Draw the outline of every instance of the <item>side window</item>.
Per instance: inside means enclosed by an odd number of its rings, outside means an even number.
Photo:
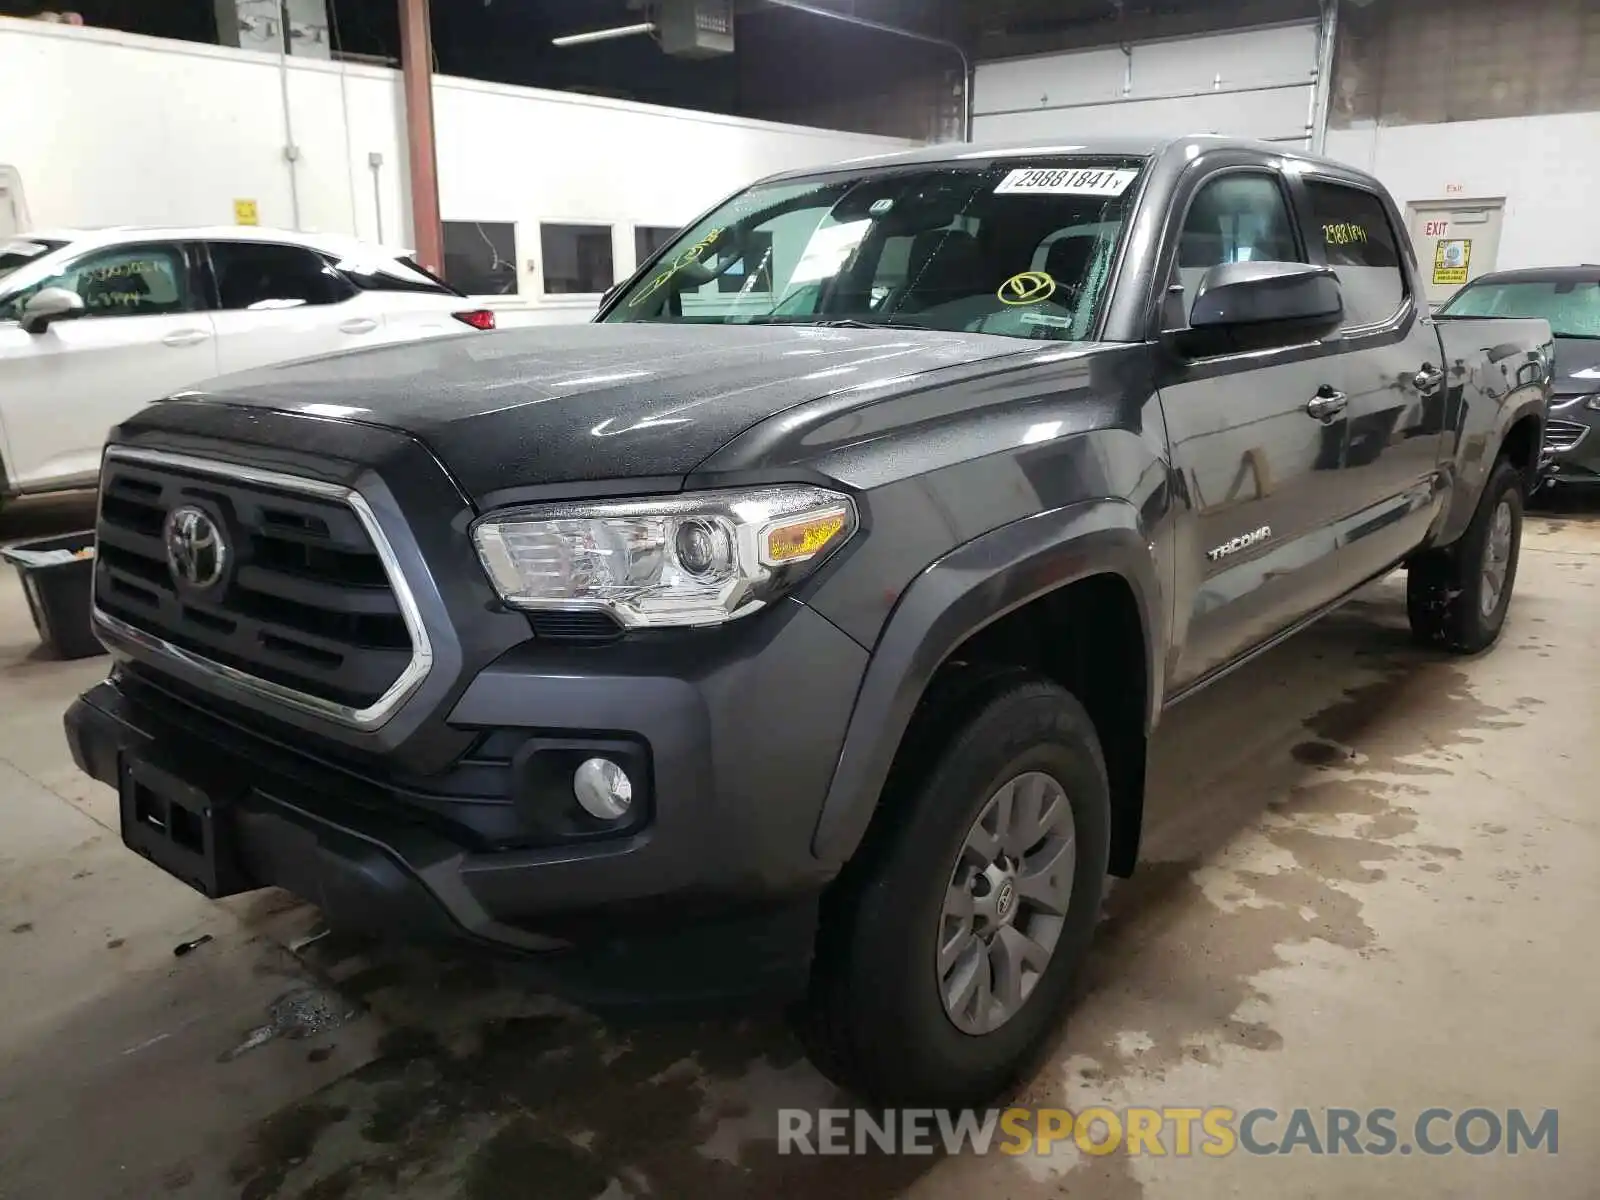
[[[1308,180],[1305,187],[1311,203],[1313,222],[1323,242],[1327,260],[1339,278],[1344,297],[1347,325],[1360,326],[1386,321],[1398,311],[1406,296],[1406,283],[1401,265],[1401,254],[1384,204],[1370,192],[1337,184]]]
[[[453,287],[468,296],[515,295],[519,292],[517,258],[517,226],[510,222],[447,221],[442,222],[443,244],[443,277]]]
[[[340,261],[334,267],[360,291],[404,292],[444,295],[457,295],[453,289],[409,258],[363,260],[351,258]]]
[[[1251,261],[1306,262],[1298,245],[1290,212],[1277,176],[1261,173],[1227,173],[1206,182],[1197,192],[1186,215],[1179,240],[1176,281],[1183,285],[1183,315],[1189,312],[1200,280],[1210,268],[1223,264]]]
[[[194,306],[184,257],[177,245],[152,243],[111,248],[86,254],[61,273],[41,281],[14,298],[13,306],[17,313],[30,297],[43,288],[62,287],[76,292],[84,301],[88,317],[163,315],[191,310]]]
[[[286,308],[339,303],[354,294],[354,288],[321,255],[302,247],[252,242],[212,242],[210,248],[221,310],[267,311]]]

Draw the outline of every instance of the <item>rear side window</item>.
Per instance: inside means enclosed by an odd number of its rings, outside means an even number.
[[[461,295],[409,258],[366,261],[353,258],[339,261],[335,267],[361,291],[407,292],[445,295]]]
[[[1359,326],[1382,323],[1394,316],[1405,300],[1406,286],[1397,241],[1384,204],[1376,195],[1360,189],[1321,181],[1307,181],[1306,187],[1317,235],[1321,238],[1328,264],[1335,269],[1343,291],[1347,326]]]
[[[214,242],[210,248],[221,310],[265,311],[295,307],[336,304],[352,297],[355,289],[322,255],[302,247],[265,243],[237,242]]]

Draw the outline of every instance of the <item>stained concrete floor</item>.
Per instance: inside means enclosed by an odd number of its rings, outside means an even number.
[[[1600,640],[1600,519],[1578,513],[1531,519],[1511,626],[1499,649],[1474,661],[1451,661],[1411,649],[1394,580],[1170,715],[1155,751],[1145,867],[1114,893],[1091,966],[1056,1053],[1021,1099],[1043,1105],[1394,1108],[1404,1123],[1428,1107],[1559,1108],[1559,1155],[1090,1157],[1067,1144],[1042,1157],[799,1158],[775,1153],[776,1108],[837,1102],[773,1018],[612,1028],[536,995],[507,964],[376,948],[331,935],[304,946],[317,914],[274,892],[213,905],[122,850],[110,792],[75,775],[58,730],[64,704],[104,670],[104,660],[64,664],[41,660],[12,572],[0,572],[0,1198],[362,1198],[825,1197],[834,1200],[993,1198],[1431,1197],[1600,1195],[1600,942],[1593,929],[1600,902]],[[73,527],[81,508],[27,508],[0,521],[0,538]],[[213,939],[181,958],[173,947],[209,933]]]

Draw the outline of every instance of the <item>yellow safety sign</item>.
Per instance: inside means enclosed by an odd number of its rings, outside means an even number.
[[[1009,305],[1023,305],[1037,303],[1047,299],[1055,293],[1057,285],[1052,276],[1042,271],[1030,271],[1015,275],[1005,281],[998,290],[997,297],[1003,303]]]
[[[259,224],[259,218],[257,202],[253,199],[240,198],[234,200],[235,224],[243,226],[254,226]]]

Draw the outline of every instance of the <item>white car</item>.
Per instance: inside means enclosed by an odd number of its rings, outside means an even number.
[[[399,252],[340,236],[295,233],[251,227],[163,229],[131,228],[46,231],[0,242],[0,498],[89,486],[98,472],[102,444],[109,429],[148,403],[222,374],[355,347],[495,328],[495,317]]]

